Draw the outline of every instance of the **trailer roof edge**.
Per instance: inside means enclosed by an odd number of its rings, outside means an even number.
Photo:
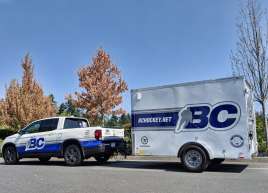
[[[221,81],[236,80],[241,79],[239,80],[244,80],[244,76],[231,76],[233,77],[228,77],[216,79],[203,80],[199,81],[187,82],[175,84],[171,84],[160,86],[145,87],[143,88],[131,89],[131,92],[140,91],[150,90],[157,89],[167,88],[171,87],[186,86],[201,84],[206,83],[218,82]]]

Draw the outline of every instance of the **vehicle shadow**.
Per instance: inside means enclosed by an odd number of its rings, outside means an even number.
[[[163,170],[171,172],[187,172],[181,163],[177,162],[173,162],[153,161],[123,161],[119,162],[116,162],[112,164],[108,164],[102,165],[108,167],[120,168],[139,169],[148,169],[159,170]],[[225,163],[215,166],[211,166],[205,171],[208,172],[214,172],[233,173],[240,173],[244,171],[248,166],[247,164],[238,164]]]
[[[81,166],[75,166],[78,167],[93,166],[97,166],[113,168],[138,169],[137,170],[141,169],[152,170],[162,170],[172,172],[186,172],[186,171],[181,163],[177,162],[163,161],[140,161],[132,160],[114,161],[110,161],[104,164],[100,164],[95,161],[96,160],[91,159],[89,160],[85,160]],[[240,173],[244,171],[248,166],[247,164],[243,163],[228,163],[225,162],[221,164],[215,166],[211,166],[204,172],[213,172],[234,173]],[[48,162],[44,163],[34,159],[30,159],[32,160],[22,160],[16,165],[23,165],[48,166],[59,166],[68,167],[63,160],[59,159],[60,160],[52,160]],[[3,165],[3,163],[0,164]]]
[[[247,164],[243,163],[224,163],[217,165],[213,166],[209,166],[207,170],[209,172],[215,172],[232,173],[240,173],[244,171],[248,166]]]

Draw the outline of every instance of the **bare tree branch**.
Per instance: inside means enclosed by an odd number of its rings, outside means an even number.
[[[243,75],[251,86],[254,92],[254,97],[256,102],[261,103],[264,122],[264,126],[266,135],[266,142],[268,137],[267,127],[266,129],[265,107],[268,95],[268,57],[267,53],[268,39],[268,20],[264,21],[265,17],[265,11],[257,1],[258,0],[248,0],[246,5],[240,11],[240,22],[237,24],[238,34],[237,50],[231,52],[231,61],[233,73],[235,75]],[[268,141],[267,146],[268,148]]]

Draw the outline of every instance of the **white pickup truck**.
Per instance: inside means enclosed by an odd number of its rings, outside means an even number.
[[[116,151],[123,151],[125,146],[124,139],[124,130],[120,129],[96,127],[89,127],[89,124],[87,120],[83,118],[69,117],[53,117],[35,121],[31,123],[16,134],[9,136],[3,142],[1,151],[2,150],[3,157],[6,164],[15,164],[22,158],[39,158],[39,160],[44,162],[49,160],[52,157],[57,157],[61,158],[63,157],[67,165],[73,166],[81,164],[83,160],[88,158],[93,157],[100,163],[106,162]]]

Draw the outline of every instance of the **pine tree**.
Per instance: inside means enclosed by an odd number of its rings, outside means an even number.
[[[123,113],[120,117],[119,120],[120,125],[123,126],[126,124],[129,124],[130,122],[130,115],[128,114]]]
[[[118,127],[119,125],[119,120],[118,115],[117,117],[114,113],[108,120],[105,125],[107,127]]]
[[[79,109],[74,106],[73,101],[69,98],[67,98],[67,101],[63,103],[61,103],[61,105],[59,107],[58,114],[57,112],[58,115],[67,116],[74,116],[78,117],[82,116],[82,114]]]

